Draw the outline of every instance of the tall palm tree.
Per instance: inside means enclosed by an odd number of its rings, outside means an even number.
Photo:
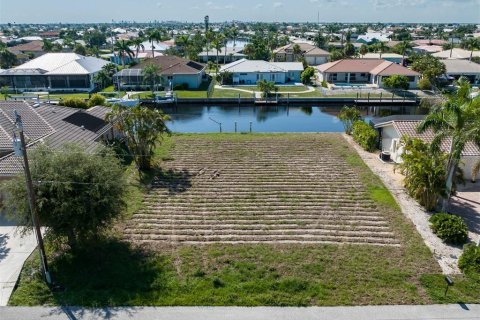
[[[454,179],[461,157],[463,151],[468,143],[473,143],[480,147],[480,114],[478,111],[480,107],[480,97],[472,99],[470,95],[470,85],[468,81],[461,78],[457,83],[459,86],[455,95],[445,102],[434,106],[429,114],[419,125],[417,130],[421,133],[431,128],[435,135],[432,143],[432,147],[438,150],[443,142],[450,142],[450,149],[448,154],[446,187],[447,192],[442,205],[442,210],[446,211],[452,192]]]
[[[187,48],[190,42],[190,38],[189,35],[180,35],[175,39],[175,43],[179,50],[182,55],[184,55]]]
[[[230,30],[231,29],[227,28],[223,30],[223,34],[224,50],[224,61],[223,59],[224,64],[226,64],[227,48],[227,44],[231,35]]]
[[[294,60],[296,61],[298,60],[298,56],[302,53],[300,46],[298,44],[294,44],[292,49],[293,49]]]
[[[130,45],[129,41],[124,40],[120,40],[114,43],[114,50],[117,51],[121,59],[122,65],[124,68],[125,66],[125,57],[127,56],[131,58],[132,58],[134,54],[132,50],[130,49]]]
[[[223,35],[219,33],[215,33],[215,34],[212,41],[212,45],[216,50],[216,61],[217,65],[216,74],[218,73],[219,57],[219,51],[220,53],[222,48],[223,42]]]
[[[155,88],[157,84],[161,81],[160,72],[161,74],[161,69],[158,65],[154,64],[152,64],[145,66],[142,71],[143,83],[150,86],[153,96],[155,93]]]
[[[387,50],[387,46],[386,46],[385,42],[379,42],[377,45],[377,47],[380,52],[380,59],[382,58],[382,54]]]
[[[210,30],[207,30],[205,34],[206,49],[207,57],[207,61],[209,61],[209,51],[211,47],[210,45],[214,37],[214,32]]]
[[[161,33],[156,29],[150,29],[152,30],[148,30],[146,34],[147,38],[151,45],[152,57],[153,59],[154,55],[154,42],[159,41],[161,41],[162,37]]]
[[[132,46],[136,47],[135,48],[136,54],[136,58],[138,59],[139,52],[140,50],[144,51],[145,50],[145,46],[143,44],[144,39],[140,37],[139,37],[130,41]],[[153,59],[153,56],[152,57]]]
[[[233,26],[230,30],[230,34],[232,38],[233,42],[233,47],[237,46],[236,45],[236,40],[239,34],[239,31],[237,27],[235,26]]]
[[[367,52],[368,54],[368,46],[366,44],[362,44],[359,50],[359,52],[362,56],[362,59]]]
[[[410,41],[406,40],[405,40],[400,43],[400,44],[402,55],[402,60],[404,60],[405,59],[406,51],[412,47]]]
[[[466,49],[471,51],[470,58],[470,62],[472,59],[473,55],[473,51],[479,48],[480,46],[480,41],[476,38],[469,38],[464,41],[464,46]]]

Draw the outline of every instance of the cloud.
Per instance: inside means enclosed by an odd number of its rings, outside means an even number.
[[[283,7],[283,3],[281,2],[276,2],[273,4],[273,8],[278,8]]]
[[[260,3],[256,5],[255,6],[254,8],[256,9],[260,9],[263,8],[263,4]]]
[[[162,7],[162,3],[161,2],[157,2],[156,5],[158,7]]]

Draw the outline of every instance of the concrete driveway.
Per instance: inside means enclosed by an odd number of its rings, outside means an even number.
[[[457,214],[463,217],[469,229],[469,235],[471,239],[475,242],[480,241],[480,182],[473,183],[467,182],[465,186],[459,186],[459,190],[456,195],[452,197],[449,209],[450,212]]]
[[[0,219],[0,306],[6,306],[25,261],[36,247],[36,240],[33,234],[30,234],[24,237],[20,236],[19,232],[16,232],[16,227],[7,221]]]

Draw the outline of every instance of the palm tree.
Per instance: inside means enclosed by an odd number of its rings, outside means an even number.
[[[145,50],[145,46],[143,44],[144,39],[139,37],[140,38],[136,38],[132,40],[131,41],[131,45],[135,47],[136,53],[136,58],[138,59],[139,52],[140,50],[144,51]],[[153,56],[152,57],[153,59]]]
[[[175,43],[177,47],[178,47],[181,54],[184,55],[187,47],[189,45],[190,39],[189,35],[180,35],[175,39]]]
[[[380,59],[382,58],[382,54],[387,50],[387,46],[386,46],[385,42],[379,42],[377,45],[377,47],[380,52]]]
[[[230,31],[231,30],[227,28],[225,29],[224,29],[223,33],[224,51],[224,61],[223,59],[224,64],[226,64],[227,48],[228,41],[231,35]]]
[[[362,59],[367,52],[368,54],[368,48],[366,44],[362,44],[359,50],[359,51],[362,56]]]
[[[222,48],[223,42],[223,35],[219,33],[215,33],[215,34],[212,41],[212,45],[216,50],[216,58],[217,68],[218,70],[219,60],[219,51],[220,53]],[[217,70],[216,73],[217,75]]]
[[[42,50],[46,52],[51,52],[53,49],[53,44],[50,40],[46,39],[43,40]]]
[[[158,65],[152,64],[145,66],[142,71],[143,81],[143,83],[149,85],[151,89],[152,93],[153,97],[155,93],[155,88],[157,84],[161,81],[160,72],[161,74],[161,69]]]
[[[150,29],[152,30],[148,30],[146,34],[147,36],[147,38],[151,45],[152,57],[153,59],[154,55],[154,42],[159,41],[161,41],[162,37],[160,32],[156,29]]]
[[[406,51],[412,47],[410,41],[406,40],[405,40],[400,43],[400,44],[402,55],[402,60],[406,59],[405,58]]]
[[[421,133],[431,128],[435,135],[432,143],[432,147],[439,150],[442,143],[447,141],[450,145],[450,149],[448,155],[447,167],[446,194],[442,206],[442,210],[446,212],[449,200],[452,194],[454,178],[461,158],[462,153],[467,143],[474,143],[480,147],[480,115],[478,111],[480,107],[480,97],[472,99],[470,95],[470,85],[468,81],[462,78],[457,82],[458,86],[456,94],[444,103],[433,106],[429,115],[419,124],[418,131]]]
[[[102,89],[106,87],[106,85],[111,79],[107,71],[103,70],[100,70],[94,77],[94,81],[101,86]]]
[[[207,30],[205,34],[206,45],[207,61],[209,61],[209,56],[210,44],[212,41],[214,37],[214,32],[209,30]]]
[[[470,58],[470,62],[472,59],[473,55],[473,51],[479,48],[480,46],[480,41],[476,38],[468,38],[468,39],[464,41],[464,46],[466,49],[471,51]]]
[[[258,89],[262,92],[262,97],[266,99],[268,99],[269,96],[272,91],[275,91],[276,88],[274,82],[272,82],[264,80],[259,80],[258,82],[257,80],[257,85]]]
[[[292,49],[293,49],[294,60],[297,61],[298,59],[298,54],[299,56],[302,52],[302,51],[299,45],[298,44],[294,44]]]
[[[118,40],[114,45],[114,50],[118,51],[118,53],[121,59],[122,65],[124,68],[125,66],[125,56],[132,58],[134,54],[129,45],[130,45],[129,41],[123,40]]]
[[[239,34],[239,31],[237,27],[233,26],[230,30],[230,34],[232,38],[233,42],[233,47],[237,46],[236,45],[236,40]]]
[[[6,45],[2,45],[1,47],[0,45],[0,67],[3,68],[9,68],[17,62],[17,58],[16,55],[9,50],[8,49]]]

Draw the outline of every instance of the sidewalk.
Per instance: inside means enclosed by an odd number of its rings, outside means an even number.
[[[0,307],[0,319],[5,320],[25,320],[30,319],[61,320],[86,319],[90,320],[101,319],[123,320],[128,319],[157,320],[298,320],[409,320],[418,319],[427,320],[480,319],[480,305],[459,305],[402,306],[373,306],[351,307],[284,307],[172,307],[144,307],[89,309],[60,307]]]
[[[35,237],[32,233],[22,238],[14,226],[5,226],[0,219],[0,306],[6,306],[25,261],[36,247],[36,241]],[[0,312],[0,319],[4,319]]]

